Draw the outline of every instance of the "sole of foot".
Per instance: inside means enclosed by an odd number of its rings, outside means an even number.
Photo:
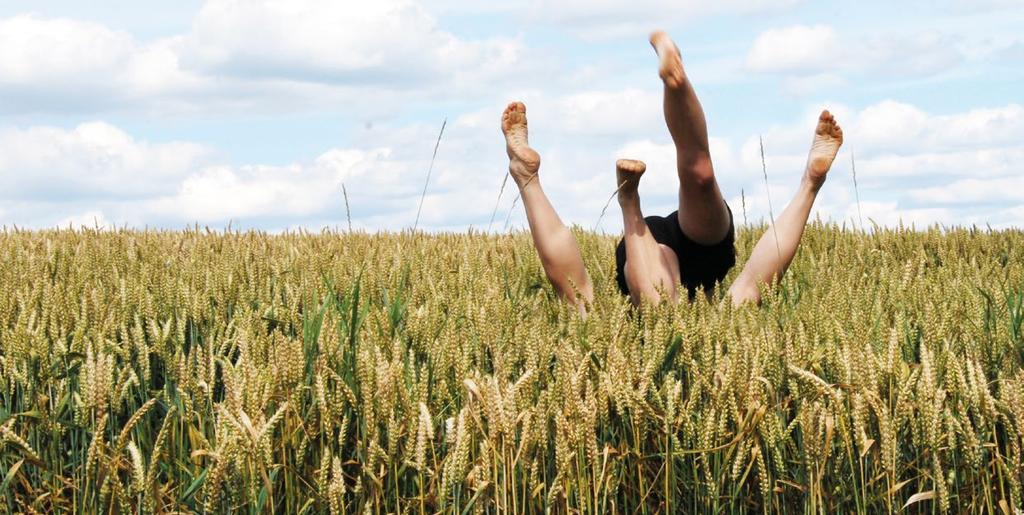
[[[655,50],[659,58],[659,75],[667,87],[675,89],[682,86],[686,79],[681,60],[681,55],[677,46],[665,32],[659,30],[651,33],[649,40],[651,45]]]
[[[812,186],[818,187],[822,185],[831,166],[843,142],[843,132],[833,115],[827,110],[823,110],[819,117],[807,163],[806,177]]]
[[[616,172],[619,196],[636,194],[641,177],[646,170],[646,165],[643,161],[630,159],[620,159],[616,161]]]
[[[540,165],[540,155],[528,145],[528,126],[525,104],[519,101],[508,104],[502,115],[501,127],[506,139],[508,156],[510,160],[509,171],[518,186],[522,188],[536,176]]]

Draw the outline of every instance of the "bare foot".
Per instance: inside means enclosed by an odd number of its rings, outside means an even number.
[[[643,161],[628,159],[620,159],[616,161],[616,170],[618,190],[618,197],[620,201],[634,198],[637,195],[639,182],[642,175],[646,170],[646,165]]]
[[[510,159],[509,171],[516,183],[521,188],[530,182],[537,174],[540,164],[540,156],[536,151],[529,147],[526,108],[523,103],[517,101],[509,104],[503,113],[501,126],[506,139],[508,155]]]
[[[841,128],[827,109],[820,114],[813,141],[809,154],[806,172],[806,178],[816,189],[821,187],[843,141],[843,133]]]
[[[650,36],[650,42],[656,51],[659,58],[659,75],[667,87],[674,89],[683,85],[686,79],[684,73],[679,50],[675,44],[664,31],[656,30]]]

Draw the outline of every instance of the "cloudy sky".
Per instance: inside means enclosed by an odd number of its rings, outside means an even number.
[[[499,3],[464,0],[180,0],[176,2],[5,0],[0,5],[0,226],[38,227],[73,224],[179,228],[191,224],[276,230],[348,226],[343,185],[354,228],[399,230],[413,225],[438,132],[447,119],[419,222],[421,229],[454,230],[521,227],[525,219],[512,187],[498,197],[507,166],[498,122],[503,105],[518,98],[528,105],[532,145],[543,155],[542,181],[564,220],[593,229],[614,187],[614,158],[639,158],[650,165],[641,188],[646,214],[666,214],[675,208],[674,154],[661,114],[661,90],[647,33],[663,27],[675,38],[708,117],[715,171],[738,220],[758,221],[786,203],[802,170],[815,116],[823,106],[834,111],[845,129],[846,142],[812,215],[852,225],[883,223],[1024,227],[1024,0],[932,0],[833,2],[802,0],[529,0]],[[612,233],[622,227],[614,202],[598,227]],[[767,156],[767,185],[760,165],[759,135]],[[850,160],[855,154],[858,188],[855,192]]]

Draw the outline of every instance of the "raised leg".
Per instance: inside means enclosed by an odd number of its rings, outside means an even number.
[[[700,244],[711,245],[721,242],[726,236],[730,226],[729,214],[715,177],[710,154],[706,121],[701,105],[682,65],[679,49],[663,31],[656,31],[650,35],[650,41],[657,53],[660,61],[659,72],[664,84],[664,114],[667,125],[676,147],[678,176],[680,181],[678,218],[681,229],[689,238]]]
[[[510,160],[509,172],[519,188],[534,243],[546,274],[560,296],[568,302],[585,312],[584,301],[589,302],[593,301],[593,288],[574,235],[562,222],[541,187],[538,174],[541,156],[529,146],[525,104],[513,101],[502,114],[502,129],[506,138],[508,155]]]
[[[746,265],[729,290],[734,306],[749,301],[760,303],[759,284],[780,280],[794,257],[815,198],[826,178],[827,173],[843,141],[842,130],[828,111],[823,111],[820,115],[804,175],[797,193],[775,222],[774,228],[769,228],[755,246]]]
[[[618,198],[624,220],[624,238],[626,253],[624,268],[625,277],[633,304],[638,305],[645,300],[654,303],[661,302],[661,291],[667,294],[674,300],[678,300],[678,288],[680,284],[678,261],[673,250],[658,243],[650,232],[641,210],[638,189],[639,181],[647,166],[641,161],[623,159],[616,162],[617,181],[619,185]]]

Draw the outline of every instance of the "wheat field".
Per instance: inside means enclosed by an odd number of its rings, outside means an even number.
[[[0,513],[763,513],[1014,512],[1022,507],[1024,401],[1024,233],[1019,231],[878,229],[869,233],[814,223],[782,285],[766,293],[764,306],[732,308],[722,298],[633,310],[613,283],[615,237],[576,230],[598,297],[585,320],[562,305],[548,285],[528,235],[322,232],[272,235],[257,232],[8,230],[0,233]],[[751,227],[738,232],[739,267],[763,228]]]

